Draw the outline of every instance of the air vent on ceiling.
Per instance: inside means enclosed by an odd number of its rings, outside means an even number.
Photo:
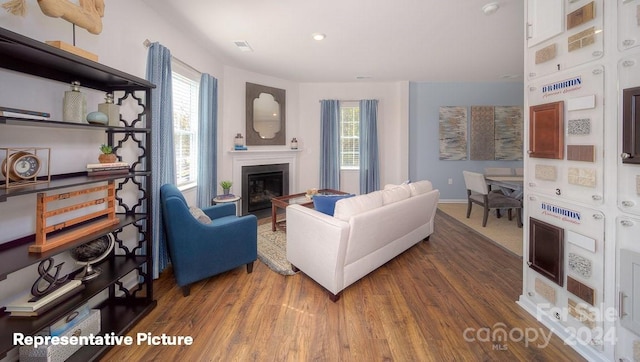
[[[240,40],[238,41],[234,41],[234,43],[238,48],[239,49],[244,52],[252,52],[253,50],[249,44],[245,41]]]

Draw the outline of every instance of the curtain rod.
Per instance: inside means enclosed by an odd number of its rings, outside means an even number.
[[[346,100],[340,99],[337,101],[344,102],[360,102],[360,100]],[[319,102],[322,102],[322,100],[319,100]]]
[[[181,60],[173,55],[171,55],[172,59],[179,63],[183,66],[188,68],[193,71],[197,72],[199,74],[204,74],[192,66]],[[149,47],[150,47],[152,43],[149,39],[145,39],[143,42],[143,45],[148,48]]]

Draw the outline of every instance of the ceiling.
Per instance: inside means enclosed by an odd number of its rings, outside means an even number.
[[[150,0],[145,3],[178,28],[183,29],[207,46],[225,63],[243,69],[298,82],[340,82],[405,80],[423,82],[483,82],[522,81],[524,44],[524,6],[522,0],[499,0],[500,9],[492,15],[485,15],[481,7],[496,0],[272,0]],[[241,52],[233,42],[241,40],[249,43],[254,52]],[[324,33],[327,37],[321,41],[312,40],[312,33]]]

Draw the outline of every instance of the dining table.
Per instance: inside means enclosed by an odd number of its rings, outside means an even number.
[[[485,176],[485,179],[488,185],[492,188],[496,187],[500,189],[505,195],[521,200],[523,196],[524,184],[524,176]]]

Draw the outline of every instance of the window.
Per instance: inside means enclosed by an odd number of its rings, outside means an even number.
[[[341,102],[340,109],[340,151],[341,169],[346,170],[355,170],[359,169],[359,149],[360,144],[359,140],[360,114],[359,104],[356,102]]]
[[[199,74],[190,69],[173,59],[172,65],[173,109],[174,144],[177,186],[185,186],[197,183],[198,115]]]

